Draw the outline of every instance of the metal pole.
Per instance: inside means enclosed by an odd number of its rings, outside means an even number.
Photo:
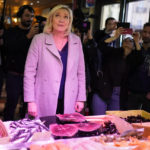
[[[125,0],[121,0],[120,3],[120,8],[119,21],[121,22],[125,22],[126,12],[127,1]],[[122,44],[123,37],[121,36],[119,40],[117,41],[117,45],[120,45],[121,48]]]
[[[119,21],[121,22],[125,22],[126,11],[127,1],[125,0],[121,0],[120,3],[120,10]]]

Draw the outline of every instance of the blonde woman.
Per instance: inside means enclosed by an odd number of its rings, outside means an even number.
[[[84,106],[84,101],[86,100],[85,83],[85,75],[84,60],[81,41],[79,37],[71,33],[72,20],[73,18],[71,9],[65,5],[57,5],[50,11],[48,16],[46,26],[45,24],[44,32],[34,37],[30,47],[26,62],[24,74],[24,101],[28,103],[28,113],[33,116],[38,117],[56,115],[54,114],[62,113],[60,114],[66,113],[81,112]]]

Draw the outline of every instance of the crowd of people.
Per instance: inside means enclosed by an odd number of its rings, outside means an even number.
[[[4,75],[5,73],[7,98],[4,113],[4,120],[14,120],[15,110],[19,100],[22,105],[20,112],[20,118],[24,118],[26,113],[34,117],[52,116],[59,113],[63,114],[65,113],[82,112],[86,105],[90,111],[90,115],[103,115],[108,110],[114,110],[143,109],[150,112],[150,23],[145,23],[141,35],[139,32],[135,32],[131,35],[122,36],[125,30],[122,26],[117,28],[117,21],[111,17],[106,19],[105,28],[106,29],[97,31],[93,35],[90,28],[86,34],[84,33],[85,38],[81,40],[80,30],[76,29],[79,33],[72,33],[73,12],[67,5],[58,5],[52,8],[49,13],[45,24],[39,30],[39,25],[33,24],[35,11],[30,5],[25,5],[20,7],[17,16],[20,20],[19,24],[4,31],[4,30],[0,28],[0,42],[1,56],[0,75],[0,93],[2,87]],[[122,38],[122,45],[121,47],[117,44]]]
[[[125,28],[119,27],[118,29],[116,22],[114,18],[110,17],[106,21],[104,30],[97,31],[93,37],[93,38],[89,39],[84,50],[86,58],[86,63],[88,67],[88,71],[90,75],[88,81],[91,88],[92,96],[90,103],[91,111],[93,115],[100,115],[105,114],[106,110],[127,110],[142,109],[150,112],[150,104],[149,97],[150,85],[149,78],[150,80],[149,72],[149,68],[150,36],[150,22],[144,24],[141,34],[137,32],[133,32],[132,35],[127,35],[123,36],[122,47],[117,47],[116,43],[118,38],[125,32]],[[142,37],[142,43],[140,42]]]

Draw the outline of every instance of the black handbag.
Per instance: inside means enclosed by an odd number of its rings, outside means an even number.
[[[109,100],[111,98],[112,92],[112,88],[111,84],[105,75],[102,70],[102,64],[101,62],[102,58],[101,53],[99,49],[97,49],[97,58],[98,56],[97,61],[97,69],[95,83],[95,88],[99,96],[104,100]]]

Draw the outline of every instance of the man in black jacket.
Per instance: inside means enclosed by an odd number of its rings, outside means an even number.
[[[17,15],[20,19],[20,22],[18,26],[11,28],[9,28],[6,32],[4,36],[5,38],[6,58],[6,69],[7,71],[6,84],[7,100],[4,112],[4,120],[13,120],[16,106],[20,97],[23,98],[23,79],[24,67],[27,54],[30,43],[34,35],[38,33],[38,27],[34,26],[31,26],[33,21],[34,15],[34,11],[32,7],[28,5],[25,5],[20,7],[18,12]],[[25,111],[25,107],[23,107],[21,117],[24,117]]]
[[[102,42],[106,39],[111,38],[109,37],[114,36],[112,35],[114,30],[116,30],[117,24],[116,20],[114,19],[116,18],[110,17],[106,19],[105,24],[105,28],[102,30],[96,31],[95,35],[94,33],[94,38],[97,43],[101,43]],[[116,47],[116,41],[113,41],[108,44],[108,45],[112,47]]]
[[[143,41],[141,50],[144,58],[144,62],[138,67],[134,73],[130,75],[129,84],[128,100],[127,105],[127,109],[142,109],[147,111],[150,112],[150,23],[145,23],[143,28],[142,35],[142,39]]]

